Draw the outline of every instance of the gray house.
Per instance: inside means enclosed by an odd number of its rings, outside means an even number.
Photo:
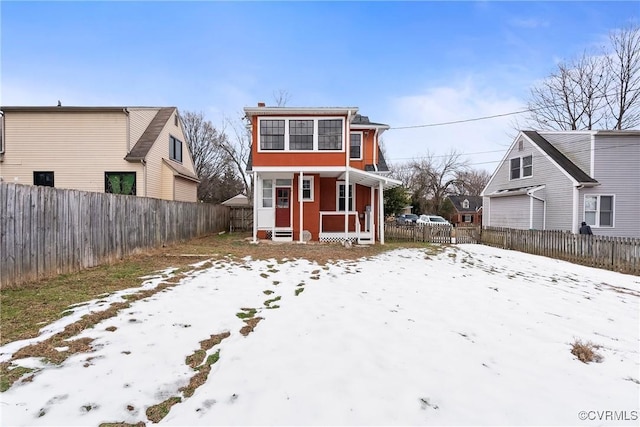
[[[483,192],[483,226],[546,230],[563,230],[577,233],[581,222],[585,220],[591,227],[594,234],[627,237],[640,237],[640,130],[622,131],[521,131],[518,135],[493,174]]]

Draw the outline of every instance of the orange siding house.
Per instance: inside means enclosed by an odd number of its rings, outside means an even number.
[[[379,138],[389,125],[370,122],[368,117],[359,115],[355,107],[315,108],[267,107],[261,103],[256,107],[246,107],[244,111],[250,123],[252,135],[252,148],[248,171],[253,174],[254,190],[253,200],[254,212],[253,240],[266,239],[285,241],[348,241],[362,243],[384,242],[384,219],[383,198],[384,190],[400,185],[399,181],[389,178],[389,171],[379,146]]]

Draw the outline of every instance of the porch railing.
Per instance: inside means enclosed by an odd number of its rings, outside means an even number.
[[[347,223],[347,239],[356,239],[362,236],[359,214],[357,211],[346,212],[342,211],[320,211],[320,240],[327,241],[345,240],[345,229],[344,222],[345,214],[348,218]]]

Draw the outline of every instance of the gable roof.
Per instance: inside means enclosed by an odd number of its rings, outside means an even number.
[[[451,201],[455,209],[459,212],[476,212],[483,204],[481,196],[454,195],[447,196]],[[469,208],[463,208],[462,203],[463,205],[464,200],[468,200],[469,204]]]
[[[145,130],[129,153],[125,156],[125,160],[130,161],[139,161],[145,159],[149,151],[157,139],[168,120],[176,109],[175,107],[163,107],[165,108],[160,108]]]
[[[577,183],[597,183],[598,181],[592,178],[576,165],[536,131],[521,131],[526,136],[555,162],[559,166],[573,178]]]
[[[235,196],[222,202],[221,204],[225,206],[234,207],[248,207],[252,205],[252,203],[246,195],[242,194],[239,194]]]

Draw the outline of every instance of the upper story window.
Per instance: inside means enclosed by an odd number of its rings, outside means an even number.
[[[339,118],[324,119],[308,117],[298,117],[294,118],[258,118],[258,127],[259,151],[343,151],[344,118]]]
[[[332,119],[330,120],[318,120],[318,150],[342,150],[342,119]]]
[[[532,176],[532,155],[528,155],[530,156],[512,158],[510,161],[510,179],[518,179]]]
[[[313,144],[314,124],[313,120],[290,120],[289,125],[289,148],[292,150],[313,150]]]
[[[285,146],[285,120],[260,120],[260,148],[263,150],[284,150]]]
[[[585,198],[584,217],[584,221],[591,226],[598,227],[613,227],[614,207],[614,196],[610,195],[586,195]]]
[[[468,199],[465,199],[462,203],[463,210],[464,209],[469,209],[469,203]]]
[[[362,133],[350,133],[350,159],[362,159]]]
[[[170,159],[182,163],[182,142],[176,138],[170,135],[169,140],[169,155]]]

